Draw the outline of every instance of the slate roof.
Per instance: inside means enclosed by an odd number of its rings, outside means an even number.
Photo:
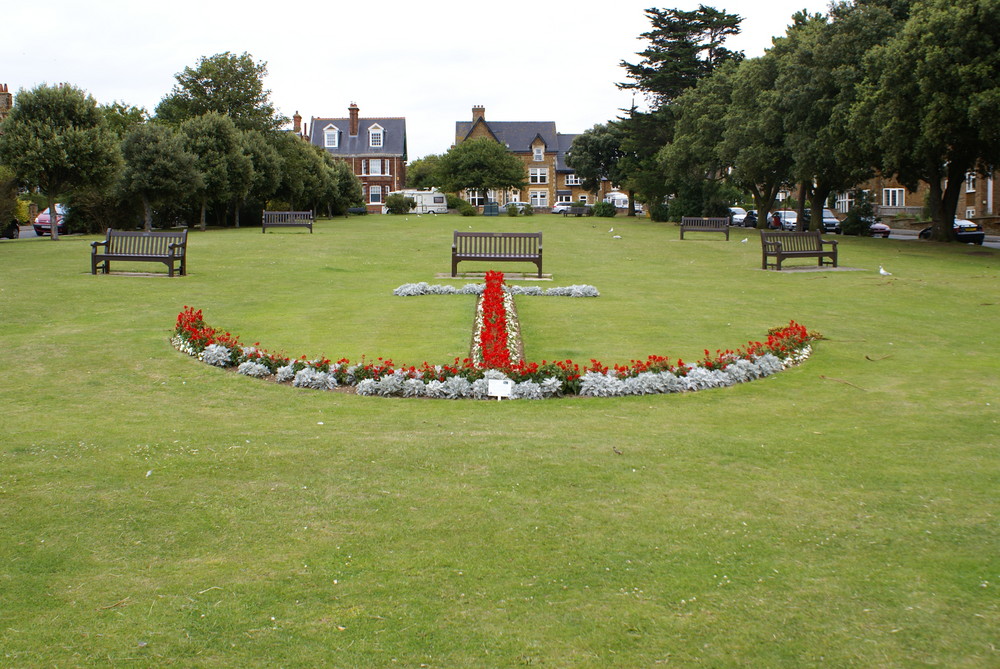
[[[555,122],[502,122],[484,121],[488,128],[500,142],[506,145],[511,152],[530,152],[532,143],[539,135],[545,143],[547,151],[556,150],[558,143]],[[456,122],[456,137],[466,138],[473,127],[474,123],[470,121]]]
[[[558,134],[558,140],[559,144],[556,165],[556,170],[560,172],[574,172],[574,170],[566,165],[565,160],[565,155],[570,149],[573,142],[581,134]]]
[[[324,148],[334,156],[343,157],[391,157],[400,156],[406,160],[406,125],[405,118],[398,117],[378,118],[359,118],[358,135],[349,136],[350,118],[313,118],[310,123],[309,137],[312,144]],[[383,128],[383,147],[369,147],[368,128],[376,123]],[[340,130],[339,145],[335,148],[325,147],[324,131],[331,123]]]

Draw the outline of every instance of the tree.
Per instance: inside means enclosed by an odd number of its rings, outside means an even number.
[[[116,101],[109,104],[101,105],[100,109],[110,130],[114,132],[117,137],[122,138],[133,128],[149,121],[148,114],[145,109],[133,106],[129,106]]]
[[[739,34],[742,19],[739,15],[726,13],[700,4],[698,9],[689,11],[651,8],[645,11],[652,24],[652,29],[639,36],[651,42],[645,50],[637,54],[644,58],[637,64],[621,61],[632,81],[618,84],[619,88],[638,90],[645,92],[655,108],[667,104],[726,62],[743,60],[742,53],[731,51],[723,46],[725,39]]]
[[[270,138],[281,159],[281,178],[274,197],[286,201],[291,209],[298,209],[307,202],[313,202],[316,194],[324,188],[324,173],[328,169],[322,154],[328,152],[317,149],[292,133],[276,133]]]
[[[441,182],[444,190],[456,193],[463,190],[480,192],[485,202],[487,190],[522,189],[525,185],[525,167],[521,160],[506,150],[504,146],[489,138],[477,138],[460,142],[441,157],[439,168]]]
[[[984,171],[1000,162],[1000,118],[995,111],[1000,104],[1000,40],[995,29],[1000,20],[1000,3],[995,0],[928,0],[914,4],[902,30],[884,44],[872,49],[866,60],[866,75],[851,119],[862,140],[872,142],[882,153],[882,173],[895,175],[904,186],[914,191],[921,180],[930,185],[929,206],[939,236],[952,239],[955,211],[967,172]]]
[[[810,222],[821,225],[823,207],[831,192],[846,190],[871,177],[879,156],[873,143],[860,142],[850,127],[851,110],[857,101],[857,89],[863,75],[862,62],[867,51],[882,43],[898,29],[899,23],[888,8],[871,4],[843,5],[833,7],[828,17],[798,13],[785,37],[777,40],[771,54],[778,59],[778,73],[774,87],[781,93],[778,102],[784,120],[785,142],[793,158],[793,174],[796,181],[807,186],[811,192],[812,211]],[[799,197],[800,222],[806,197]]]
[[[406,187],[414,189],[423,189],[432,188],[440,186],[440,179],[438,172],[441,156],[436,154],[429,154],[423,158],[415,160],[407,166],[406,175]]]
[[[195,156],[197,168],[202,177],[202,184],[194,195],[200,207],[200,229],[206,229],[206,212],[209,204],[227,205],[234,197],[242,197],[252,174],[252,165],[241,144],[239,133],[230,117],[211,112],[184,122],[180,128],[187,150]]]
[[[264,88],[263,79],[267,73],[266,62],[254,62],[252,56],[245,52],[238,56],[227,51],[213,56],[200,58],[195,68],[185,67],[183,71],[175,75],[177,82],[169,95],[163,98],[155,110],[158,119],[176,125],[193,118],[214,112],[230,117],[240,130],[275,130],[287,123],[288,119],[279,115],[269,101],[270,91]]]
[[[55,212],[56,198],[70,194],[72,190],[109,183],[114,178],[121,161],[116,138],[109,129],[93,97],[73,86],[65,84],[58,86],[41,85],[30,91],[19,91],[13,108],[0,127],[0,161],[12,168],[20,184],[39,189],[47,198],[50,212]],[[51,225],[51,239],[59,239],[58,226]]]
[[[145,231],[152,231],[152,216],[154,207],[172,200],[181,200],[203,187],[202,177],[196,166],[196,157],[187,151],[182,137],[170,128],[162,125],[143,124],[136,126],[126,134],[122,142],[122,152],[125,164],[119,182],[119,188],[123,197],[138,197],[143,205]]]
[[[250,130],[241,133],[240,138],[243,152],[250,160],[252,167],[252,175],[247,191],[244,195],[245,200],[256,203],[263,206],[277,191],[280,185],[282,176],[282,163],[280,155],[273,145],[269,142],[267,134],[260,131]],[[241,201],[236,202],[235,223],[238,228],[240,224],[240,211]]]
[[[599,190],[602,181],[606,180],[615,185],[620,183],[622,176],[619,170],[619,165],[624,155],[621,146],[623,138],[623,131],[619,123],[612,122],[605,124],[597,124],[574,139],[572,146],[566,157],[566,164],[573,169],[581,180],[581,187],[596,194]]]

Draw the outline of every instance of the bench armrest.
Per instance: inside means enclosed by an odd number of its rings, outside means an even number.
[[[104,241],[95,241],[91,242],[92,250],[94,252],[96,252],[98,246],[105,246],[109,245],[107,240],[102,240]]]

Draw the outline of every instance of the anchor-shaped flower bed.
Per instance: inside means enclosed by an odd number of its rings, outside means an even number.
[[[204,322],[202,312],[186,306],[178,316],[172,343],[179,350],[212,365],[224,368],[235,368],[239,373],[304,387],[329,390],[352,386],[357,394],[389,396],[486,399],[489,380],[510,379],[514,384],[512,398],[537,399],[566,395],[614,396],[680,392],[728,386],[767,376],[804,360],[811,352],[810,342],[821,337],[795,322],[770,331],[765,342],[755,341],[735,350],[706,352],[703,359],[691,365],[652,354],[645,360],[609,367],[593,359],[583,367],[570,360],[533,362],[524,361],[513,299],[504,284],[502,272],[489,272],[478,305],[471,356],[442,365],[398,366],[390,359],[378,358],[374,361],[341,359],[334,363],[325,357],[310,360],[303,356],[295,360],[266,351],[257,344],[244,346],[236,335],[210,327]]]

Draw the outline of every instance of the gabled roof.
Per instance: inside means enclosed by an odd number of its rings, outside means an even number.
[[[530,152],[532,142],[539,136],[545,144],[548,151],[556,150],[558,143],[555,122],[520,122],[486,121],[482,118],[475,121],[462,121],[456,122],[456,138],[464,139],[468,137],[477,123],[482,123],[500,143],[506,145],[511,152]]]
[[[566,153],[568,153],[571,147],[573,142],[581,134],[558,134],[558,150],[556,164],[556,170],[560,172],[573,172],[574,170],[566,165],[565,160]]]
[[[399,156],[406,159],[406,125],[405,118],[398,117],[378,118],[358,118],[358,134],[354,136],[349,135],[350,119],[346,118],[313,118],[310,123],[309,137],[312,144],[320,147],[339,157],[394,157]],[[375,124],[383,128],[383,147],[369,147],[368,129]],[[338,148],[325,147],[324,130],[330,125],[335,126],[339,131]]]

